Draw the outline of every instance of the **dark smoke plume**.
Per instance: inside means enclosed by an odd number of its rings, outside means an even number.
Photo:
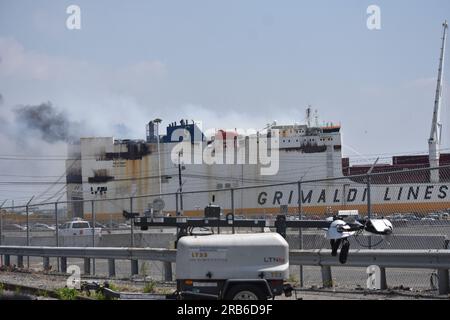
[[[60,112],[52,106],[51,102],[47,102],[39,105],[25,105],[16,107],[14,111],[16,117],[16,121],[28,128],[39,131],[43,140],[47,142],[54,143],[60,141],[70,142],[76,139],[79,135],[76,134],[79,128],[79,124],[69,120],[64,112]]]

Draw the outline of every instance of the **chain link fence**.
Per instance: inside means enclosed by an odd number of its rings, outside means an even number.
[[[448,249],[450,234],[450,165],[433,169],[425,168],[387,172],[377,172],[359,175],[325,179],[250,186],[243,186],[231,179],[229,183],[224,182],[221,188],[196,191],[186,190],[182,193],[140,195],[118,198],[108,198],[103,194],[96,195],[87,200],[34,203],[30,201],[27,205],[8,207],[3,203],[0,213],[0,245],[58,246],[153,247],[173,248],[177,230],[166,228],[150,228],[145,232],[133,227],[132,220],[125,218],[126,213],[155,217],[180,215],[187,216],[201,216],[205,206],[211,203],[221,206],[223,214],[234,213],[236,219],[250,218],[273,219],[280,214],[285,214],[288,220],[320,220],[337,214],[342,210],[356,210],[361,218],[385,217],[394,224],[394,234],[388,238],[363,233],[350,239],[352,249],[365,248],[390,249]],[[299,230],[290,229],[286,235],[291,248],[312,249],[331,248],[322,230],[307,229]],[[391,274],[390,283],[424,289],[433,289],[435,271],[397,270]],[[334,270],[335,283],[344,287],[364,287],[367,276],[364,269],[340,267]],[[63,231],[67,223],[75,219],[71,213],[75,207],[82,207],[83,218],[100,231],[98,233],[90,231],[80,234],[69,234]],[[161,263],[142,263],[138,266],[142,274],[155,278],[163,278],[163,267]],[[304,286],[316,286],[320,284],[320,269],[306,266],[303,271]],[[130,263],[117,263],[117,274],[130,274]],[[107,274],[107,262],[95,261],[96,273]],[[262,232],[256,228],[246,228],[236,232]],[[294,277],[299,274],[298,267],[292,267]],[[169,204],[172,209],[165,209],[162,203]]]

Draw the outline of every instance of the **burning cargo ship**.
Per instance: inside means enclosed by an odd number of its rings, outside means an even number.
[[[241,133],[236,130],[217,130],[208,137],[197,122],[185,120],[168,124],[165,135],[159,134],[160,119],[148,122],[146,140],[116,140],[112,137],[90,138],[81,138],[79,143],[70,146],[67,164],[67,200],[105,200],[94,203],[96,215],[121,215],[122,210],[131,210],[135,212],[162,211],[166,214],[199,215],[207,204],[212,203],[219,205],[227,212],[234,210],[236,214],[260,216],[279,213],[281,209],[295,213],[300,206],[304,214],[322,214],[344,209],[356,209],[366,214],[370,196],[372,212],[384,215],[393,213],[416,212],[434,212],[450,209],[450,169],[446,167],[435,170],[418,170],[450,165],[450,154],[440,154],[439,149],[441,138],[440,112],[446,35],[448,26],[444,22],[437,86],[429,144],[429,154],[420,156],[395,156],[390,165],[351,166],[348,158],[342,158],[341,126],[311,124],[311,109],[307,110],[307,120],[305,124],[280,125],[274,122],[261,132]],[[91,202],[76,202],[69,209],[74,217],[92,213]],[[266,161],[252,161],[252,157],[257,157],[266,149],[271,151],[266,154]],[[206,154],[216,159],[208,162],[202,157]],[[229,156],[229,150],[233,150],[230,157],[231,161],[218,161]],[[275,165],[270,174],[261,174]],[[368,182],[365,174],[369,172],[373,174]],[[190,193],[196,190],[210,190],[202,193]],[[159,204],[155,209],[155,198]],[[404,169],[417,169],[412,172]]]

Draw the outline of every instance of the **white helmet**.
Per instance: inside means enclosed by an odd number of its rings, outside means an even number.
[[[341,220],[336,220],[331,223],[331,224],[327,232],[326,237],[326,238],[330,240],[332,239],[336,240],[337,239],[343,239],[351,236],[355,234],[355,231],[349,231],[350,227],[345,221]]]

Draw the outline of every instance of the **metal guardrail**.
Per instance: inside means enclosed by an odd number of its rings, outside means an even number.
[[[318,250],[290,250],[290,264],[304,266],[320,266],[322,270],[322,282],[324,287],[332,287],[333,283],[331,271],[331,267],[368,267],[374,265],[380,267],[380,289],[387,289],[386,272],[386,268],[434,269],[438,269],[438,278],[439,294],[449,294],[449,286],[450,250],[369,250],[365,249],[361,250],[350,250],[348,259],[346,264],[341,264],[336,256],[331,256],[331,250],[322,249]]]
[[[381,289],[387,288],[386,277],[385,273],[387,268],[437,269],[439,281],[439,294],[445,294],[449,293],[450,250],[351,250],[346,264],[340,264],[338,257],[331,256],[331,250],[320,249],[322,250],[290,250],[290,265],[311,266],[320,266],[322,270],[322,280],[324,288],[332,286],[331,267],[368,267],[372,265],[379,266],[381,273]],[[67,258],[85,258],[85,273],[89,273],[90,259],[109,259],[109,276],[115,276],[114,260],[140,260],[161,261],[165,264],[165,280],[172,280],[172,265],[175,261],[176,255],[176,249],[147,248],[89,247],[38,247],[16,246],[0,246],[0,254],[5,256],[5,265],[10,265],[10,256],[18,256],[19,265],[24,256],[35,256],[44,258],[44,269],[50,257],[57,257],[62,259],[62,271],[66,272]]]
[[[336,266],[359,267],[367,267],[371,265],[375,265],[386,268],[403,268],[450,269],[450,250],[370,250],[366,249],[358,250],[350,250],[348,259],[345,265],[340,264],[338,257],[333,257],[330,250],[321,249],[319,250],[290,250],[290,265],[321,266]]]
[[[49,258],[52,257],[58,258],[58,269],[63,272],[67,272],[67,258],[84,258],[84,270],[85,274],[91,274],[91,258],[93,261],[93,272],[95,275],[95,259],[106,259],[109,261],[108,266],[108,273],[110,277],[116,276],[115,260],[130,260],[131,264],[131,275],[138,274],[138,260],[160,261],[164,263],[164,275],[166,281],[172,281],[172,263],[175,262],[176,250],[159,248],[143,248],[111,247],[47,247],[43,246],[39,247],[29,246],[0,246],[0,255],[4,255],[4,264],[10,267],[10,256],[17,256],[18,267],[23,267],[23,256],[43,257],[43,261],[44,269],[49,269]]]
[[[168,262],[175,262],[176,250],[172,249],[154,248],[146,248],[94,247],[38,247],[16,246],[0,246],[0,254],[6,255],[19,256],[52,257],[79,258],[106,259],[131,260],[146,260]]]

